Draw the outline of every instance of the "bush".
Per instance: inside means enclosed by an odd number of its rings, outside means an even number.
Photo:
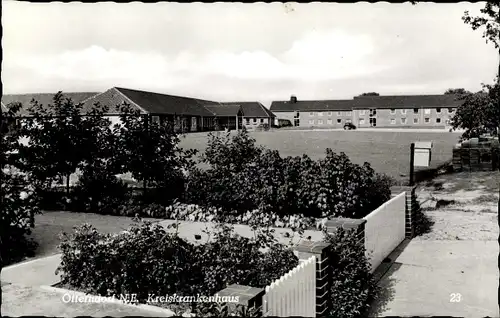
[[[337,155],[330,149],[326,149],[326,158],[315,162],[307,156],[282,158],[276,150],[264,149],[255,145],[255,141],[244,130],[231,140],[228,134],[220,138],[211,136],[202,162],[210,165],[209,170],[193,169],[188,178],[185,201],[207,207],[218,207],[229,217],[241,215],[249,211],[256,210],[266,213],[275,213],[281,216],[303,214],[308,217],[316,218],[331,217],[342,217],[357,218],[364,217],[390,198],[392,181],[389,177],[375,173],[368,163],[361,166],[352,163],[344,153]]]
[[[189,296],[198,294],[203,295],[212,295],[231,284],[236,283],[258,287],[266,286],[297,265],[299,261],[292,252],[269,238],[265,233],[257,233],[254,239],[237,236],[229,226],[222,226],[212,234],[213,240],[198,245],[192,244],[181,238],[175,233],[167,233],[163,227],[146,222],[142,222],[131,227],[128,231],[113,235],[100,233],[90,225],[84,225],[76,229],[72,235],[63,234],[60,247],[62,254],[61,263],[57,271],[61,273],[61,283],[85,292],[106,296],[125,294],[137,294],[139,302],[146,302],[148,294]],[[261,249],[266,247],[270,248],[266,254]]]
[[[365,255],[365,249],[363,240],[359,240],[356,234],[355,230],[345,230],[340,228],[335,233],[329,234],[325,233],[325,240],[332,244],[329,259],[329,269],[332,279],[332,283],[329,300],[331,310],[329,315],[335,317],[360,317],[365,316],[370,305],[377,295],[379,289],[370,271],[370,265]]]
[[[125,183],[114,175],[109,173],[109,169],[96,163],[91,166],[86,167],[72,191],[73,199],[80,212],[91,212],[101,214],[117,214],[116,212],[124,202],[127,202],[130,196],[130,192],[126,183]]]

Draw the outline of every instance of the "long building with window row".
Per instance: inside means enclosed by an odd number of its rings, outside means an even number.
[[[270,109],[276,116],[276,121],[283,120],[289,120],[292,126],[318,128],[341,128],[347,123],[352,123],[360,128],[373,127],[390,128],[449,128],[450,120],[457,108],[461,103],[457,95],[403,95],[399,96],[361,96],[348,100],[313,100],[299,101],[296,96],[292,96],[289,101],[278,101],[272,102]]]

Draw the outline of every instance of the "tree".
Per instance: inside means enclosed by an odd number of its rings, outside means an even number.
[[[358,96],[380,96],[380,94],[376,92],[365,92],[367,93],[363,93]]]
[[[62,177],[66,177],[66,191],[69,192],[69,185],[70,175],[74,173],[87,153],[83,143],[85,131],[82,130],[81,104],[76,104],[70,99],[65,99],[60,91],[54,96],[52,105],[44,106],[33,100],[29,110],[30,118],[24,120],[22,127],[20,128],[21,136],[28,138],[28,144],[20,147],[20,154],[23,159],[24,170],[30,173],[33,181],[39,186],[43,188],[51,187],[53,183]]]
[[[113,160],[121,172],[130,172],[133,178],[143,182],[145,194],[149,186],[163,191],[165,199],[167,194],[175,197],[183,188],[183,182],[184,172],[193,164],[191,157],[196,154],[196,150],[185,150],[179,147],[180,139],[172,124],[168,122],[158,123],[152,121],[150,114],[142,114],[136,109],[131,108],[128,104],[117,105],[120,115],[120,124],[115,125],[114,130],[118,146]]]
[[[462,18],[465,23],[471,26],[474,31],[481,28],[483,29],[483,36],[487,43],[493,43],[494,47],[498,50],[500,56],[500,3],[495,1],[489,1],[485,3],[485,7],[480,10],[482,16],[471,17],[468,11],[465,11],[464,15]],[[500,62],[499,65],[499,74],[498,72],[499,78],[498,79],[500,82]]]
[[[448,95],[464,95],[469,94],[471,93],[463,88],[450,88],[443,94]]]
[[[498,108],[495,107],[494,96],[494,87],[492,86],[485,85],[483,90],[474,94],[470,93],[459,98],[464,102],[458,107],[456,112],[451,119],[451,125],[453,129],[461,128],[466,129],[462,136],[463,139],[478,137],[482,134],[494,131],[499,124],[500,118],[498,112]]]

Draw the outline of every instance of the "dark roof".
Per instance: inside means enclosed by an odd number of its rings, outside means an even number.
[[[7,106],[11,103],[18,102],[22,104],[19,115],[22,116],[29,116],[28,108],[31,106],[31,102],[33,99],[43,106],[47,107],[53,104],[53,99],[56,93],[36,93],[32,94],[12,94],[2,95],[2,104]],[[63,97],[72,99],[76,103],[80,103],[89,98],[100,93],[92,92],[69,92],[67,93],[63,92]]]
[[[237,105],[206,105],[205,108],[207,109],[215,115],[218,116],[228,116],[226,117],[233,116],[240,116],[243,114],[241,106]]]
[[[309,100],[307,101],[299,101],[295,102],[285,101],[273,101],[269,109],[273,112],[280,111],[342,111],[351,110],[354,104],[354,100]]]
[[[459,95],[451,95],[453,94],[446,95],[442,95],[399,95],[389,96],[360,96],[354,97],[355,105],[354,103],[354,108],[366,108],[370,107],[375,108],[423,108],[446,107],[457,107],[463,103],[459,98]]]
[[[248,117],[275,117],[275,115],[259,102],[224,102],[220,104],[227,105],[234,105],[241,106],[243,114],[243,116]]]
[[[218,104],[215,102],[192,98],[169,95],[130,89],[116,87],[114,88],[134,103],[149,113],[154,114],[173,114],[182,115],[205,116],[214,116],[214,114],[207,110],[204,106],[208,104]]]
[[[294,103],[287,101],[278,101],[272,102],[270,109],[274,112],[285,111],[342,111],[356,109],[379,108],[377,109],[390,108],[423,108],[446,107],[458,107],[462,102],[457,95],[397,95],[393,96],[357,96],[350,100],[320,100],[298,101]]]

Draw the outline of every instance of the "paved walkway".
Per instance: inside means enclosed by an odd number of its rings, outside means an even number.
[[[494,317],[499,317],[497,295],[499,271],[497,265],[497,259],[499,250],[497,241],[436,241],[412,240],[381,280],[380,285],[383,289],[383,294],[372,315],[381,317],[386,316],[425,316]]]

